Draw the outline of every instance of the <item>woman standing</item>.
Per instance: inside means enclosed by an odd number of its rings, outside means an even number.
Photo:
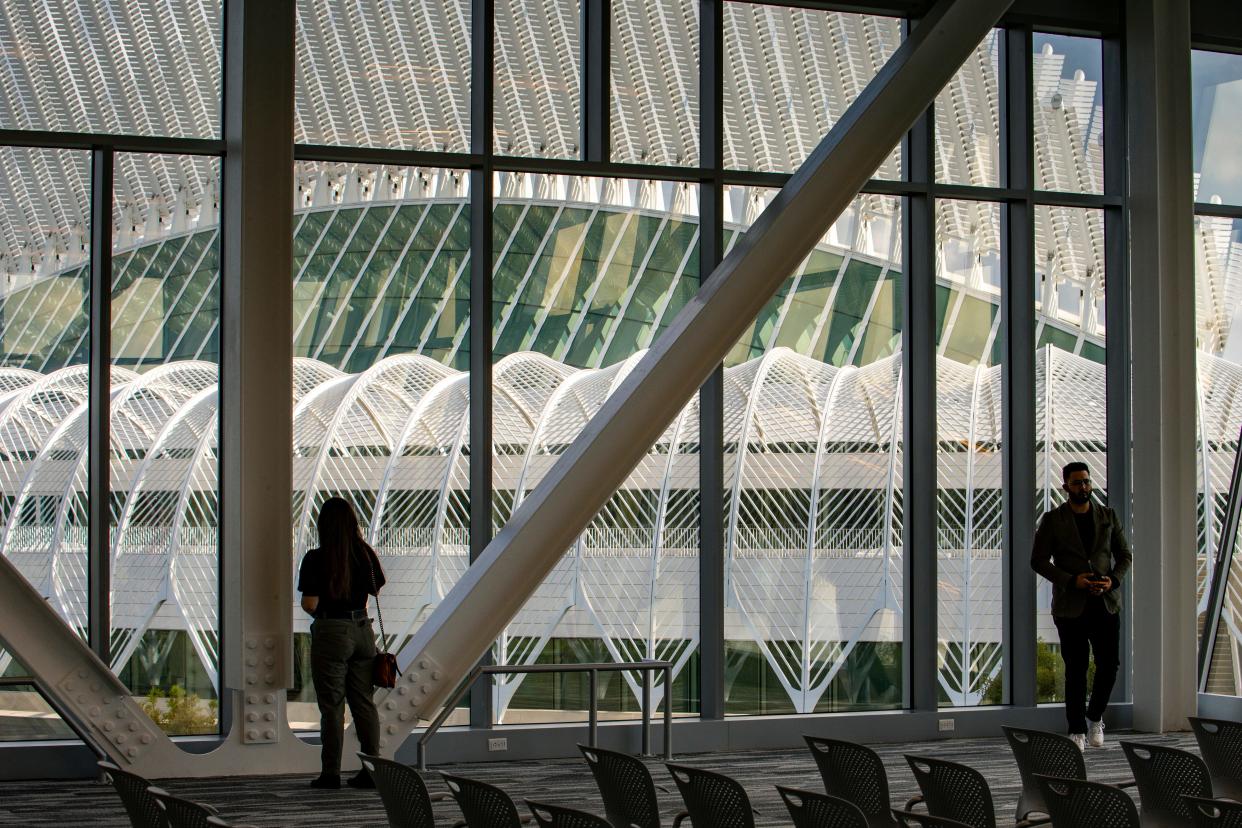
[[[367,611],[368,595],[378,595],[386,580],[377,555],[362,536],[357,516],[348,501],[334,496],[323,503],[317,521],[320,547],[308,550],[301,563],[298,586],[302,608],[314,618],[311,627],[311,673],[321,717],[322,774],[310,783],[315,788],[339,788],[344,722],[344,706],[347,700],[363,753],[374,755],[378,752],[379,732],[378,714],[372,698],[372,665],[376,652],[375,637]],[[346,783],[355,788],[373,788],[374,784],[365,768]]]

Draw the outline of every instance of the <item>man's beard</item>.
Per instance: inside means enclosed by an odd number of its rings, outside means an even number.
[[[1081,492],[1070,492],[1069,497],[1070,501],[1075,505],[1084,505],[1090,502],[1090,494]]]

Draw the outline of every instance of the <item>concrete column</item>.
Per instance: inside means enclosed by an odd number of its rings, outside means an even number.
[[[1133,719],[1135,728],[1155,732],[1187,729],[1186,716],[1196,713],[1195,551],[1196,547],[1195,382],[1195,304],[1193,244],[1190,22],[1188,5],[1178,0],[1128,0],[1126,7],[1126,68],[1128,108],[1131,313],[1132,330],[1133,536],[1135,559],[1133,573]]]

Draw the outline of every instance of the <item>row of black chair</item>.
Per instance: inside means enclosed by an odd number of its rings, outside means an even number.
[[[117,792],[134,828],[249,828],[244,826],[226,822],[213,806],[174,796],[161,788],[151,785],[145,778],[129,772],[108,761],[99,761],[98,765],[105,781],[109,782]]]

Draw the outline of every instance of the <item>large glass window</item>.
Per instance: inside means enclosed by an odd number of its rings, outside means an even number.
[[[698,289],[698,194],[694,185],[657,181],[502,174],[497,177],[494,231],[494,497],[496,526],[502,525],[594,414],[637,359]],[[653,704],[671,702],[675,713],[697,711],[698,581],[698,410],[690,403],[584,531],[506,629],[496,646],[496,663],[522,664],[659,659],[674,662],[672,691],[653,674]],[[514,675],[496,677],[494,719],[508,723],[586,718],[586,674]],[[641,709],[641,674],[600,674],[600,710],[611,716],[634,716]]]
[[[468,351],[466,343],[469,291],[469,175],[458,170],[299,163],[295,170],[293,286],[294,313],[293,464],[294,571],[308,548],[318,545],[315,524],[320,504],[333,495],[353,503],[366,537],[379,554],[389,583],[383,592],[384,623],[393,651],[400,649],[464,570],[469,555],[468,506]],[[295,686],[289,691],[289,720],[296,727],[315,728],[318,722],[309,664],[309,618],[295,605]]]
[[[540,3],[530,3],[519,0],[498,0],[495,4],[494,134],[495,152],[500,155],[557,158],[576,158],[580,155],[579,132],[581,105],[580,78],[580,10],[578,0],[546,0]]]
[[[699,162],[698,80],[699,58],[699,3],[695,0],[676,0],[654,3],[643,0],[620,0],[612,3],[612,108],[611,143],[612,159],[617,162],[696,166]]]
[[[301,143],[460,152],[469,151],[469,94],[471,79],[471,8],[468,0],[439,0],[432,2],[362,3],[344,0],[297,0],[297,70],[295,84],[295,141]]]
[[[1034,181],[1038,189],[1085,193],[1103,193],[1103,127],[1101,42],[1097,39],[1037,33],[1033,37],[1033,93],[1035,166]]]
[[[901,22],[893,18],[783,7],[777,5],[730,2],[724,5],[724,163],[727,168],[773,172],[793,172],[828,133],[901,43]],[[877,178],[900,178],[900,148],[876,171]]]
[[[1195,273],[1199,395],[1198,399],[1200,512],[1198,555],[1200,632],[1216,632],[1204,688],[1211,693],[1242,695],[1242,560],[1237,539],[1221,537],[1229,505],[1242,495],[1230,489],[1231,472],[1242,431],[1242,411],[1234,393],[1242,376],[1242,347],[1236,322],[1240,310],[1235,285],[1242,259],[1242,220],[1230,216],[1203,214],[1195,218]],[[1193,146],[1196,181],[1195,202],[1235,209],[1242,205],[1242,153],[1232,137],[1242,120],[1242,56],[1207,52],[1193,52]],[[1216,619],[1205,616],[1217,577],[1225,578],[1223,599]],[[1218,575],[1214,565],[1222,556],[1225,564]]]
[[[89,216],[90,154],[84,152],[0,147],[0,390],[0,550],[69,625],[85,639],[87,624],[87,524],[90,507],[85,495],[88,430],[88,392]],[[33,728],[22,716],[43,717],[45,707],[28,686],[1,687],[4,708],[23,712],[0,720],[0,739],[19,738],[19,732],[38,738],[57,738],[59,727]],[[0,648],[0,677],[23,677],[26,669]],[[42,182],[53,175],[62,187],[44,190]]]
[[[999,322],[1000,278],[1000,205],[987,202],[942,200],[937,202],[936,227],[937,253],[936,303],[937,339],[936,381],[937,461],[937,536],[939,700],[943,705],[964,706],[1002,703],[1002,493],[1001,372],[999,356],[1003,345]]]
[[[1002,30],[996,29],[987,35],[937,97],[935,106],[936,164],[937,180],[958,184],[981,186],[998,186],[1000,182],[1000,97],[999,93],[1001,46],[1004,39]]]
[[[1063,504],[1062,467],[1077,460],[1088,464],[1093,486],[1093,497],[1102,505],[1108,505],[1106,346],[1105,313],[1106,277],[1104,254],[1104,216],[1102,210],[1046,206],[1035,206],[1036,348],[1035,427],[1036,441],[1036,518]],[[1037,582],[1037,702],[1061,702],[1064,697],[1064,670],[1058,634],[1051,617],[1051,584],[1040,577]]]
[[[63,0],[59,2],[5,2],[0,10],[0,40],[3,44],[5,75],[4,94],[0,96],[0,128],[129,135],[210,138],[220,136],[222,57],[222,0],[168,3],[157,0],[132,0],[123,3],[94,0]]]
[[[732,351],[725,366],[726,601],[725,624],[726,711],[731,714],[804,713],[900,707],[902,700],[902,455],[900,334],[904,293],[901,266],[900,200],[888,196],[860,195],[788,279]],[[726,192],[726,239],[734,244],[776,192],[732,186]]]

